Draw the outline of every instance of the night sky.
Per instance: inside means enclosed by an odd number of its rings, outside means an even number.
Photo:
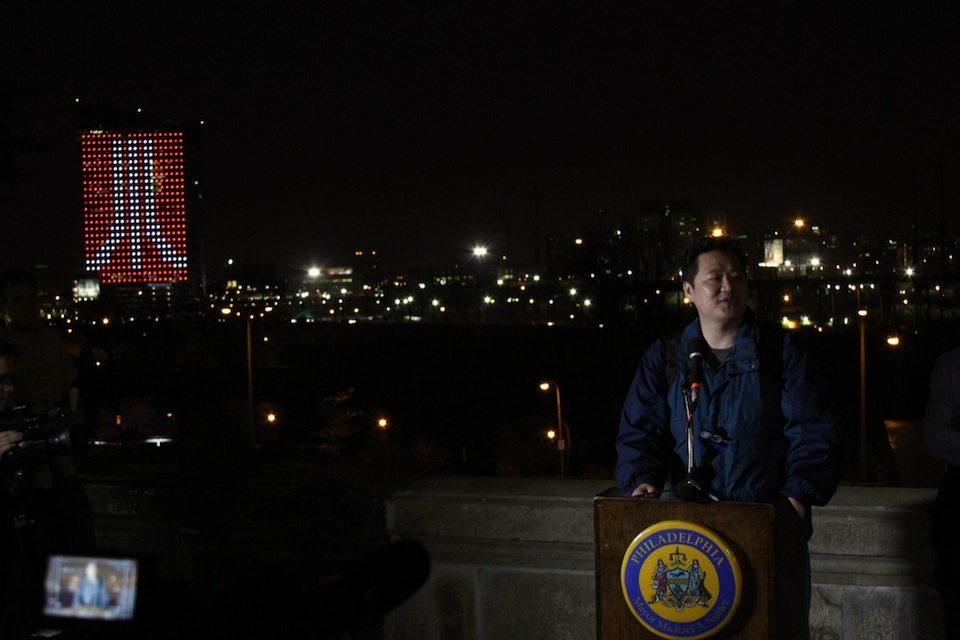
[[[876,227],[909,237],[914,208],[912,170],[917,174],[917,216],[921,230],[933,231],[940,219],[940,160],[943,156],[944,204],[951,233],[956,233],[960,158],[960,11],[947,3],[696,2],[447,2],[323,2],[287,9],[286,4],[205,3],[175,11],[161,3],[70,3],[70,8],[46,11],[28,2],[5,7],[0,25],[3,157],[20,166],[17,176],[0,183],[4,263],[81,265],[82,252],[74,98],[204,124],[205,259],[213,266],[229,257],[295,268],[340,261],[355,249],[379,248],[388,268],[439,265],[465,256],[476,241],[521,261],[533,261],[535,230],[572,234],[587,228],[614,228],[643,201],[689,200],[706,212],[724,212],[732,232],[771,232],[799,214],[834,232]]]

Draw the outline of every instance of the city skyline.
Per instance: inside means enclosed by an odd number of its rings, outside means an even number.
[[[379,249],[394,269],[439,264],[466,255],[478,242],[532,264],[538,237],[617,225],[647,201],[690,201],[707,215],[724,214],[735,232],[766,233],[799,215],[839,233],[858,226],[908,236],[915,213],[922,231],[938,227],[943,206],[954,235],[959,141],[955,8],[885,3],[864,8],[743,3],[735,7],[680,3],[667,6],[566,4],[562,6],[335,3],[320,9],[279,8],[268,14],[237,8],[226,14],[205,6],[181,13],[121,5],[103,12],[81,4],[46,14],[25,5],[12,9],[4,45],[18,62],[0,76],[11,98],[4,120],[18,174],[0,184],[0,207],[12,236],[27,239],[7,252],[4,261],[68,264],[82,251],[74,99],[132,109],[203,125],[204,259],[272,262],[283,268],[312,265],[358,249]]]

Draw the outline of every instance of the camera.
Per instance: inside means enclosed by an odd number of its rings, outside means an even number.
[[[5,452],[0,459],[0,471],[4,493],[8,496],[17,497],[24,489],[31,472],[38,466],[57,456],[72,456],[86,440],[79,435],[78,426],[58,424],[63,422],[62,409],[56,408],[44,414],[36,414],[29,412],[25,406],[17,406],[9,413],[0,418],[0,431],[16,430],[21,432],[23,437],[16,447]]]

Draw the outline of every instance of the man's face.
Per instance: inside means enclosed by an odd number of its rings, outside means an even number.
[[[7,357],[0,357],[0,412],[6,411],[12,409],[13,405],[14,379],[14,364],[12,359]]]
[[[725,328],[738,327],[746,308],[748,293],[748,287],[744,271],[736,256],[726,251],[718,250],[701,254],[698,259],[698,271],[692,283],[684,282],[684,292],[696,308],[702,322],[711,322]]]
[[[28,282],[6,284],[6,302],[3,309],[6,321],[10,325],[15,328],[28,329],[36,326],[40,318],[40,310],[38,297],[34,286]]]

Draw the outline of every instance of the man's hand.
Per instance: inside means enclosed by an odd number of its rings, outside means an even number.
[[[796,511],[802,520],[805,519],[805,509],[804,505],[792,497],[788,497],[789,501]]]
[[[643,483],[632,492],[631,497],[656,497],[660,492],[656,487],[648,483]]]
[[[3,431],[0,431],[0,457],[9,450],[17,447],[24,437],[21,432],[16,430],[7,430]]]

